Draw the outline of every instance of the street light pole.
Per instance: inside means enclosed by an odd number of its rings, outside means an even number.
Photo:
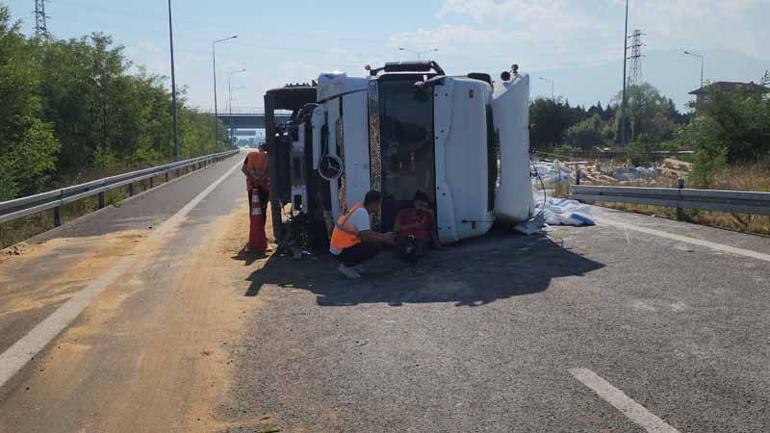
[[[629,1],[625,0],[625,23],[624,44],[623,67],[623,84],[621,110],[621,146],[625,147],[627,143],[626,118],[626,113],[627,97],[626,93],[627,89],[627,61],[628,39],[628,25],[629,5]]]
[[[216,44],[219,43],[237,38],[237,34],[229,37],[213,41],[212,44],[212,53],[214,92],[214,138],[213,136],[214,150],[217,146],[218,126],[218,112],[217,89],[217,78],[216,71],[217,73],[216,62]]]
[[[705,59],[704,55],[703,55],[686,50],[685,49],[684,54],[699,58],[701,62],[701,68],[700,85],[701,89],[703,88],[704,84],[704,69]]]
[[[421,59],[421,55],[424,54],[432,52],[437,52],[438,50],[437,48],[425,50],[420,51],[401,47],[400,49],[399,47],[399,51],[406,51],[411,52],[417,55],[418,61],[422,60]]]
[[[539,77],[540,80],[550,83],[551,89],[551,99],[555,101],[554,84],[554,80],[543,77]]]
[[[229,121],[229,127],[230,145],[232,146],[233,141],[234,137],[232,119],[232,96],[231,79],[233,75],[247,71],[245,69],[241,69],[236,71],[232,71],[228,73],[228,99]]]
[[[168,0],[168,10],[169,30],[170,52],[171,79],[172,91],[172,105],[173,139],[175,161],[180,159],[180,151],[178,137],[177,99],[175,76],[174,46],[173,35],[171,0]]]

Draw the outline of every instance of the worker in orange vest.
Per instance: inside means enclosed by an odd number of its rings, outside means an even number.
[[[380,244],[394,245],[395,241],[395,233],[381,233],[371,230],[371,215],[381,213],[382,195],[379,191],[370,191],[366,194],[363,204],[356,204],[337,220],[332,235],[330,246],[330,253],[338,259],[341,263],[338,269],[342,274],[351,279],[360,278],[361,264],[377,256],[380,251]]]
[[[267,250],[267,245],[264,230],[264,224],[269,196],[270,186],[269,175],[268,156],[263,143],[258,151],[249,152],[243,164],[242,171],[247,179],[247,191],[249,198],[249,202],[250,210],[253,204],[258,201],[259,210],[253,209],[250,213],[253,219],[255,215],[261,216],[261,224],[251,224],[250,229],[249,242],[244,250],[248,253],[252,253],[263,252]],[[255,193],[257,200],[254,200]]]

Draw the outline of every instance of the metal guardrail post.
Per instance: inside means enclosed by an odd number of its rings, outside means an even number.
[[[685,218],[684,210],[681,206],[681,190],[685,188],[685,183],[684,179],[678,179],[677,184],[677,189],[680,189],[679,194],[680,196],[678,201],[677,202],[676,213],[676,217],[677,221],[683,221]]]
[[[150,177],[149,180],[149,189],[154,188],[154,177]]]
[[[165,171],[165,182],[169,182],[169,171],[167,171],[169,170]]]
[[[61,226],[62,222],[61,213],[61,203],[63,203],[63,191],[62,189],[59,195],[59,201],[60,205],[56,206],[53,211],[54,215],[53,214],[54,222],[54,226],[57,227]]]
[[[128,192],[129,196],[133,196],[134,194],[134,185],[133,183],[129,183],[127,186],[128,188]]]
[[[101,209],[105,207],[105,197],[106,193],[104,192],[100,192],[98,195],[98,208]]]

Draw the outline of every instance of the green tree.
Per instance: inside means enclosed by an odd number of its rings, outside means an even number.
[[[38,93],[40,79],[35,67],[35,60],[30,54],[29,46],[35,44],[27,41],[21,33],[18,23],[11,23],[8,8],[0,4],[0,102],[0,181],[0,200],[10,199],[22,194],[35,192],[44,186],[54,172],[59,145],[54,137],[51,125],[41,120],[41,99]]]
[[[677,123],[683,122],[683,116],[677,111],[673,100],[660,94],[658,90],[647,82],[641,85],[629,86],[627,90],[627,117],[628,137],[630,142],[637,141],[637,137],[645,136],[645,141],[659,143],[673,138]],[[622,93],[618,93],[613,99],[614,105],[618,107],[622,98]],[[616,131],[620,129],[620,116],[615,116]],[[615,108],[615,113],[619,113],[619,109]]]
[[[568,129],[566,133],[566,142],[568,146],[588,150],[597,147],[602,148],[606,146],[607,142],[605,138],[604,133],[606,123],[601,118],[598,112],[592,116],[576,124]]]
[[[164,77],[150,74],[140,67],[134,74],[132,63],[125,57],[122,47],[113,45],[110,36],[99,33],[67,40],[60,40],[49,34],[44,37],[24,37],[17,23],[11,23],[8,8],[0,5],[0,139],[0,200],[33,193],[59,185],[104,175],[105,171],[113,172],[157,164],[174,158],[171,111],[173,102]],[[182,157],[191,157],[223,150],[228,146],[225,128],[220,126],[220,136],[214,141],[212,117],[189,108],[182,97],[178,105],[181,151]]]
[[[530,136],[531,148],[541,150],[552,149],[564,143],[565,134],[568,129],[585,117],[585,110],[581,107],[571,107],[568,101],[563,102],[560,100],[537,98],[530,105]]]
[[[698,105],[695,120],[680,131],[676,139],[685,147],[695,150],[695,165],[692,179],[705,186],[709,185],[721,169],[728,164],[744,163],[770,159],[770,103],[764,89],[741,89],[730,91],[713,91],[702,105]]]

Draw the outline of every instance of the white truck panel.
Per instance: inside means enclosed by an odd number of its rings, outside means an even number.
[[[474,79],[447,77],[442,84],[434,87],[434,116],[436,163],[437,205],[437,220],[439,240],[448,243],[485,234],[493,226],[494,214],[489,208],[488,191],[486,106],[491,94],[491,87],[486,83]]]
[[[504,221],[514,223],[528,220],[534,213],[535,204],[530,179],[529,144],[529,113],[528,109],[529,93],[529,78],[528,74],[516,75],[511,82],[504,82],[496,89],[496,93],[491,102],[493,113],[494,124],[499,134],[500,154],[500,182],[496,192],[495,209],[497,217]]]
[[[370,187],[370,170],[367,94],[366,92],[358,92],[348,94],[342,97],[344,133],[346,198],[347,209],[357,202],[362,202]]]

